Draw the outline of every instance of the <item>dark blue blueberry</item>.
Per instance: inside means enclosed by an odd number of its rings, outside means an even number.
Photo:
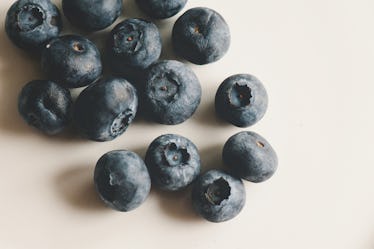
[[[226,79],[220,86],[216,94],[215,101],[216,112],[218,116],[238,127],[248,127],[258,122],[264,115],[267,109],[268,103],[268,95],[262,83],[254,76],[247,74],[237,74]]]
[[[109,26],[120,16],[122,9],[122,0],[63,0],[62,3],[64,14],[71,23],[76,26],[84,30],[91,31],[96,31],[101,30]]]
[[[76,35],[65,35],[51,40],[45,47],[42,53],[41,63],[42,69],[48,76],[48,77],[61,84],[69,88],[75,88],[88,85],[96,80],[102,74],[102,65],[100,53],[94,43],[84,37]]]
[[[150,145],[146,154],[145,161],[150,173],[153,182],[161,188],[161,189],[173,191],[180,190],[189,185],[200,173],[200,157],[196,146],[189,140],[183,136],[172,134],[167,134],[157,137]]]
[[[158,60],[161,53],[162,46],[160,34],[156,25],[148,21],[140,19],[128,19],[116,25],[114,29],[112,30],[107,43],[107,51],[108,61],[112,69],[115,73],[125,77],[134,70],[141,70],[146,68],[153,63]]]
[[[153,18],[159,19],[163,19],[171,17],[175,15],[186,5],[187,1],[188,0],[138,0],[136,1],[141,10],[143,11],[149,16]]]
[[[276,153],[269,143],[261,136],[256,133],[248,131],[244,131],[236,134],[229,138],[225,144],[223,150],[223,160],[227,166],[231,169],[234,174],[246,180],[256,183],[265,181],[272,177],[277,169],[278,163],[278,159]]]
[[[230,45],[230,31],[228,25],[221,15],[212,9],[199,7],[197,8],[193,8],[185,12],[176,22],[173,28],[172,34],[173,44],[176,53],[192,63],[201,65],[214,62],[222,58],[228,50]]]
[[[72,107],[72,99],[69,90],[66,89],[54,82],[45,80],[34,80],[24,86],[19,96],[18,103],[18,109],[20,114],[27,123],[45,133],[51,135],[61,132],[69,123],[71,119]]]
[[[193,186],[192,193],[192,200],[193,206],[199,215],[211,222],[223,222],[231,219],[238,215],[242,209],[245,203],[246,197],[244,185],[240,179],[230,175],[220,170],[210,170],[197,179]]]
[[[200,103],[202,91],[200,83],[194,72],[182,63],[177,61],[160,61],[148,68],[145,77],[145,84],[144,99],[145,111],[157,122],[162,124],[173,125],[178,124],[183,122],[192,116]]]
[[[24,49],[39,49],[48,41],[52,38],[57,37],[62,29],[62,23],[60,14],[56,6],[48,0],[17,0],[10,8],[7,13],[5,23],[5,29],[11,41],[17,46]]]
[[[76,125],[83,135],[92,140],[97,141],[107,141],[112,140],[124,133],[136,115],[138,104],[138,99],[136,90],[127,80],[120,78],[109,78],[107,79],[103,79],[91,85],[81,92],[75,104],[74,113],[74,120]]]
[[[125,212],[130,211],[140,206],[145,201],[149,194],[151,186],[151,181],[146,167],[143,161],[136,153],[124,150],[119,150],[115,151],[112,151],[105,154],[99,159],[96,165],[94,175],[94,181],[97,192],[103,201],[110,207],[116,210]]]

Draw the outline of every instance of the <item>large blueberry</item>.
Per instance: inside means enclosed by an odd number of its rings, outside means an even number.
[[[159,61],[147,69],[145,76],[145,84],[144,99],[145,111],[157,122],[162,124],[173,125],[178,124],[183,122],[192,116],[200,103],[202,92],[200,82],[192,70],[179,61]]]
[[[124,150],[119,150],[115,151],[112,151],[105,154],[99,159],[96,165],[94,175],[94,182],[98,193],[102,200],[110,207],[116,210],[125,212],[130,211],[140,206],[146,199],[149,194],[151,186],[151,181],[146,167],[143,161],[136,153]]]
[[[112,140],[124,133],[136,115],[138,104],[138,99],[136,90],[127,80],[120,78],[106,78],[108,79],[103,79],[91,85],[81,92],[75,104],[74,113],[74,120],[76,125],[83,135],[92,140],[97,141],[107,141]]]
[[[201,65],[214,62],[222,58],[228,50],[230,45],[230,31],[226,22],[220,14],[213,10],[208,8],[196,7],[198,8],[193,8],[187,11],[178,19],[174,25],[172,33],[173,45],[176,52],[178,54],[190,62]]]
[[[109,64],[114,72],[125,77],[133,71],[144,69],[156,61],[157,61],[161,53],[162,46],[160,34],[156,25],[148,21],[140,19],[128,19],[118,24],[117,24],[111,32],[107,44],[107,53]]]
[[[19,96],[18,103],[18,109],[20,114],[27,123],[45,133],[51,135],[61,132],[69,123],[71,119],[72,107],[72,99],[69,91],[58,84],[51,81],[43,80],[35,80],[26,84],[23,88]]]
[[[163,19],[171,17],[175,15],[186,5],[187,1],[187,0],[138,0],[136,1],[141,10],[142,10],[149,16],[153,18],[159,19]]]
[[[84,30],[91,31],[96,31],[101,30],[109,26],[120,16],[122,9],[122,0],[63,0],[62,3],[64,14],[71,23],[76,26]]]
[[[95,44],[86,38],[76,35],[65,35],[51,40],[45,47],[42,52],[42,56],[41,61],[42,69],[48,76],[48,77],[65,86],[71,88],[75,88],[88,85],[96,80],[102,74],[102,66],[100,53]]]
[[[223,150],[223,160],[227,166],[231,169],[234,174],[246,180],[256,183],[265,181],[272,177],[277,169],[278,163],[278,159],[275,151],[265,138],[254,132],[248,131],[244,131],[236,134],[229,138],[225,144]]]
[[[145,161],[150,173],[153,182],[161,188],[161,189],[173,191],[179,190],[184,188],[197,178],[200,172],[200,157],[196,146],[188,139],[182,136],[173,134],[168,134],[157,137],[150,145],[146,154]]]
[[[5,29],[8,36],[13,43],[17,46],[24,49],[40,49],[46,42],[52,38],[57,37],[62,29],[62,23],[60,14],[56,6],[48,0],[18,0],[11,6],[7,13],[5,23]]]
[[[226,79],[220,86],[216,94],[215,101],[215,106],[217,115],[229,122],[239,127],[248,127],[258,122],[264,115],[267,109],[268,103],[268,95],[262,83],[254,76],[247,74],[237,74]]]
[[[211,222],[223,222],[231,219],[238,215],[244,206],[246,198],[245,189],[241,180],[220,170],[210,170],[197,179],[193,186],[192,193],[192,200],[193,206],[199,215]]]

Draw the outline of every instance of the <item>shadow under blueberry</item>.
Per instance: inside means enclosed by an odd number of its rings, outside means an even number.
[[[201,167],[201,172],[204,173],[210,170],[215,169],[219,169],[223,170],[226,169],[223,163],[222,158],[222,151],[225,141],[223,141],[222,144],[218,144],[201,149],[199,149],[199,154],[200,154],[202,169]]]
[[[194,222],[202,220],[195,212],[192,205],[191,196],[191,186],[184,190],[180,191],[173,192],[160,190],[160,189],[152,185],[151,195],[155,195],[158,201],[162,211],[166,213],[170,217],[186,221]]]
[[[55,181],[55,185],[57,194],[63,198],[68,204],[74,208],[79,209],[93,211],[101,211],[110,210],[100,199],[96,192],[94,185],[93,178],[93,169],[90,167],[82,167],[81,165],[77,165],[61,172],[56,176]]]
[[[200,105],[197,110],[193,117],[196,122],[199,122],[201,125],[206,126],[231,127],[230,126],[232,127],[232,125],[220,118],[216,113],[214,100],[213,100],[204,105]]]
[[[1,79],[0,86],[0,129],[5,131],[12,132],[17,134],[31,132],[31,128],[24,122],[18,112],[18,96],[23,86],[29,81],[42,78],[39,62],[39,58],[34,54],[30,54],[14,46],[8,38],[3,26],[0,29],[0,56],[1,60],[0,67],[0,75]]]

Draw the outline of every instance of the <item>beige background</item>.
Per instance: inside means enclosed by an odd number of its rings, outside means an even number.
[[[82,140],[69,133],[56,137],[47,137],[26,126],[18,115],[16,107],[18,94],[22,86],[31,79],[42,78],[38,60],[12,46],[3,31],[5,14],[13,0],[0,0],[0,233],[0,249],[93,249],[106,248],[221,249],[225,248],[240,249],[254,248],[259,249],[374,249],[374,207],[373,110],[374,2],[370,0],[276,0],[244,1],[190,0],[187,8],[202,5],[216,9],[225,17],[232,30],[232,46],[226,57],[217,63],[205,66],[191,66],[201,81],[203,88],[202,104],[192,119],[179,126],[164,126],[137,121],[122,137],[112,142],[98,143]],[[191,210],[188,191],[178,194],[167,194],[153,190],[147,201],[138,209],[129,213],[119,213],[104,207],[97,198],[92,186],[92,174],[97,159],[106,151],[123,148],[136,151],[144,156],[147,145],[157,136],[164,133],[178,133],[190,138],[200,149],[204,168],[222,167],[220,155],[223,144],[229,136],[241,130],[218,121],[214,116],[213,101],[218,84],[232,73],[253,73],[263,81],[269,93],[270,105],[265,119],[249,129],[260,133],[272,143],[279,156],[279,171],[271,180],[262,184],[245,183],[247,192],[247,204],[237,219],[221,224],[213,224],[198,218]],[[174,58],[170,48],[170,31],[175,18],[159,23],[166,46],[162,58]],[[131,0],[124,1],[124,14],[120,19],[142,15]],[[90,37],[96,41],[105,38],[106,31]],[[68,28],[63,32],[73,32]]]

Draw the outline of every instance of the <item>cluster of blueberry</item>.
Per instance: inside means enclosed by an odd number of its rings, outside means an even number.
[[[139,108],[157,123],[172,125],[184,122],[194,114],[201,100],[201,85],[194,72],[181,62],[169,60],[159,61],[162,45],[158,28],[152,22],[141,19],[127,19],[114,26],[107,40],[105,53],[108,64],[115,76],[101,78],[103,67],[101,55],[94,43],[80,35],[59,35],[62,29],[61,15],[57,7],[49,0],[17,0],[8,11],[5,22],[7,35],[18,47],[40,53],[42,70],[50,80],[35,80],[26,84],[19,95],[19,113],[28,124],[49,135],[60,133],[71,121],[83,136],[94,141],[110,141],[123,134],[134,118]],[[212,222],[222,222],[233,218],[241,211],[245,202],[245,190],[241,178],[253,182],[261,182],[271,178],[277,167],[277,156],[268,142],[261,136],[253,132],[244,131],[233,135],[224,146],[222,159],[230,168],[230,173],[219,170],[211,170],[200,176],[200,158],[196,146],[187,138],[173,134],[162,135],[154,140],[148,148],[144,162],[137,154],[129,151],[111,151],[102,156],[97,163],[94,175],[94,182],[101,199],[109,206],[120,211],[130,211],[144,202],[150,192],[151,182],[163,189],[170,191],[182,190],[193,182],[192,199],[195,210],[203,217]],[[230,32],[227,24],[220,14],[210,8],[194,8],[185,12],[175,23],[172,32],[173,45],[177,54],[192,63],[201,65],[215,62],[224,56],[230,46]],[[260,81],[252,75],[240,74],[229,77],[221,84],[216,94],[215,105],[217,114],[225,120],[239,127],[248,127],[259,121],[266,112],[268,100],[266,90]],[[83,30],[91,32],[101,30],[111,25],[122,13],[122,0],[62,0],[63,13],[71,23]],[[185,6],[187,0],[136,0],[139,7],[152,18],[162,19],[174,16]],[[80,94],[74,104],[68,88],[86,87]]]

